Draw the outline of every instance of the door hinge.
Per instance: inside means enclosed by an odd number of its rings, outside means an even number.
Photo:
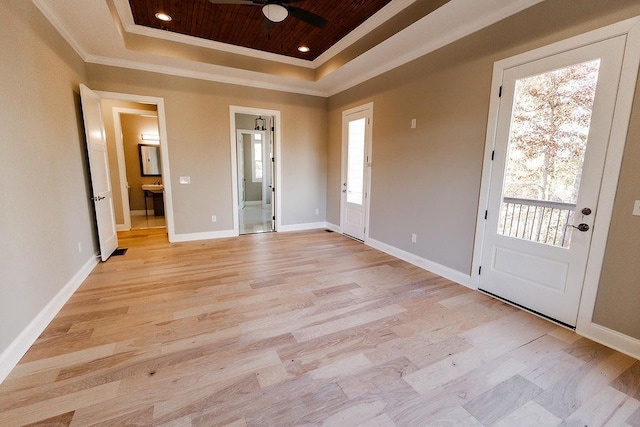
[[[272,216],[272,220],[274,220],[275,222],[276,217],[274,216]]]
[[[502,87],[503,89],[502,84],[499,89],[499,97],[503,96],[502,95]]]
[[[484,220],[485,219],[486,221],[488,214],[488,210],[485,210]]]
[[[480,265],[478,274],[481,275],[481,271],[482,267]]]
[[[271,131],[275,131],[275,127],[272,126],[271,129]]]
[[[275,158],[273,156],[271,159],[272,162],[275,162]]]
[[[493,150],[491,156],[491,161],[493,161],[495,156],[495,150]]]

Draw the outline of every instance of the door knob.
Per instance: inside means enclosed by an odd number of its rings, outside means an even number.
[[[591,214],[592,212],[592,210],[590,208],[586,207],[582,209],[581,212],[583,215],[587,215],[587,216]]]
[[[588,224],[582,223],[577,226],[573,225],[569,225],[574,228],[582,232],[585,232],[589,230],[590,228]]]

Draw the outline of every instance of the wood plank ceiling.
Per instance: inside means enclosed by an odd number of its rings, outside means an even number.
[[[261,5],[215,5],[206,0],[129,0],[134,21],[138,25],[164,30],[220,42],[312,61],[386,5],[392,0],[303,0],[295,2],[295,6],[321,16],[328,20],[328,24],[323,28],[314,27],[289,15],[283,22],[277,24],[268,32],[262,31],[263,17]],[[173,19],[169,22],[162,22],[154,16],[158,12],[169,14]],[[310,50],[306,53],[298,51],[298,46],[307,46]]]

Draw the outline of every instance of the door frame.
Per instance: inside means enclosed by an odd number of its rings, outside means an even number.
[[[494,62],[481,183],[471,275],[471,286],[477,289],[479,284],[479,271],[485,232],[485,224],[484,213],[488,203],[489,187],[492,171],[492,157],[497,131],[497,123],[500,100],[499,96],[503,71],[509,68],[621,35],[625,35],[627,39],[607,151],[598,204],[598,214],[595,219],[590,251],[588,256],[582,294],[579,305],[576,332],[596,340],[607,342],[609,346],[628,347],[628,340],[602,332],[604,328],[592,322],[600,275],[602,267],[624,149],[640,63],[640,16],[601,28],[508,58]]]
[[[232,196],[233,200],[232,204],[233,214],[233,235],[239,236],[239,225],[238,194],[237,192],[238,186],[236,144],[236,114],[242,114],[273,117],[274,137],[274,161],[271,166],[275,169],[275,182],[271,184],[275,187],[275,198],[272,196],[272,204],[276,219],[274,226],[276,232],[280,230],[282,213],[281,204],[281,160],[281,111],[275,110],[231,105],[229,106],[230,118],[230,161],[232,176]]]
[[[116,150],[121,197],[124,224],[116,224],[118,231],[129,231],[131,228],[131,213],[128,194],[129,187],[127,177],[126,161],[124,151],[124,144],[122,132],[121,114],[140,115],[149,115],[153,114],[157,117],[157,112],[150,110],[140,110],[131,108],[116,107],[112,108],[113,116],[113,123],[115,132]],[[161,146],[164,141],[160,141]]]
[[[340,207],[340,225],[339,229],[340,233],[344,234],[344,227],[346,204],[346,198],[342,192],[342,183],[346,182],[347,176],[348,133],[345,128],[345,121],[346,117],[352,114],[366,111],[366,115],[369,120],[369,130],[368,139],[365,131],[365,152],[364,183],[364,191],[366,195],[363,205],[364,213],[364,226],[365,230],[363,243],[367,244],[369,241],[369,218],[370,208],[372,167],[373,123],[373,110],[374,106],[373,101],[365,104],[342,111],[341,132],[342,137],[341,156]]]
[[[173,214],[173,208],[169,159],[169,155],[164,98],[148,96],[101,91],[94,91],[99,95],[101,99],[106,99],[130,102],[156,105],[160,143],[160,150],[162,165],[162,180],[164,188],[165,219],[169,243],[176,241],[175,228]],[[150,114],[150,110],[145,113]],[[118,137],[116,134],[116,141]]]

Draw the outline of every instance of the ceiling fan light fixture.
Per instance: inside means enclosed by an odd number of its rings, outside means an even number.
[[[288,14],[288,10],[281,5],[277,4],[265,4],[262,9],[264,16],[269,20],[277,23],[282,21],[287,18]]]
[[[155,14],[155,17],[160,20],[166,22],[168,22],[172,20],[172,18],[171,16],[167,14],[162,12],[159,12]]]

